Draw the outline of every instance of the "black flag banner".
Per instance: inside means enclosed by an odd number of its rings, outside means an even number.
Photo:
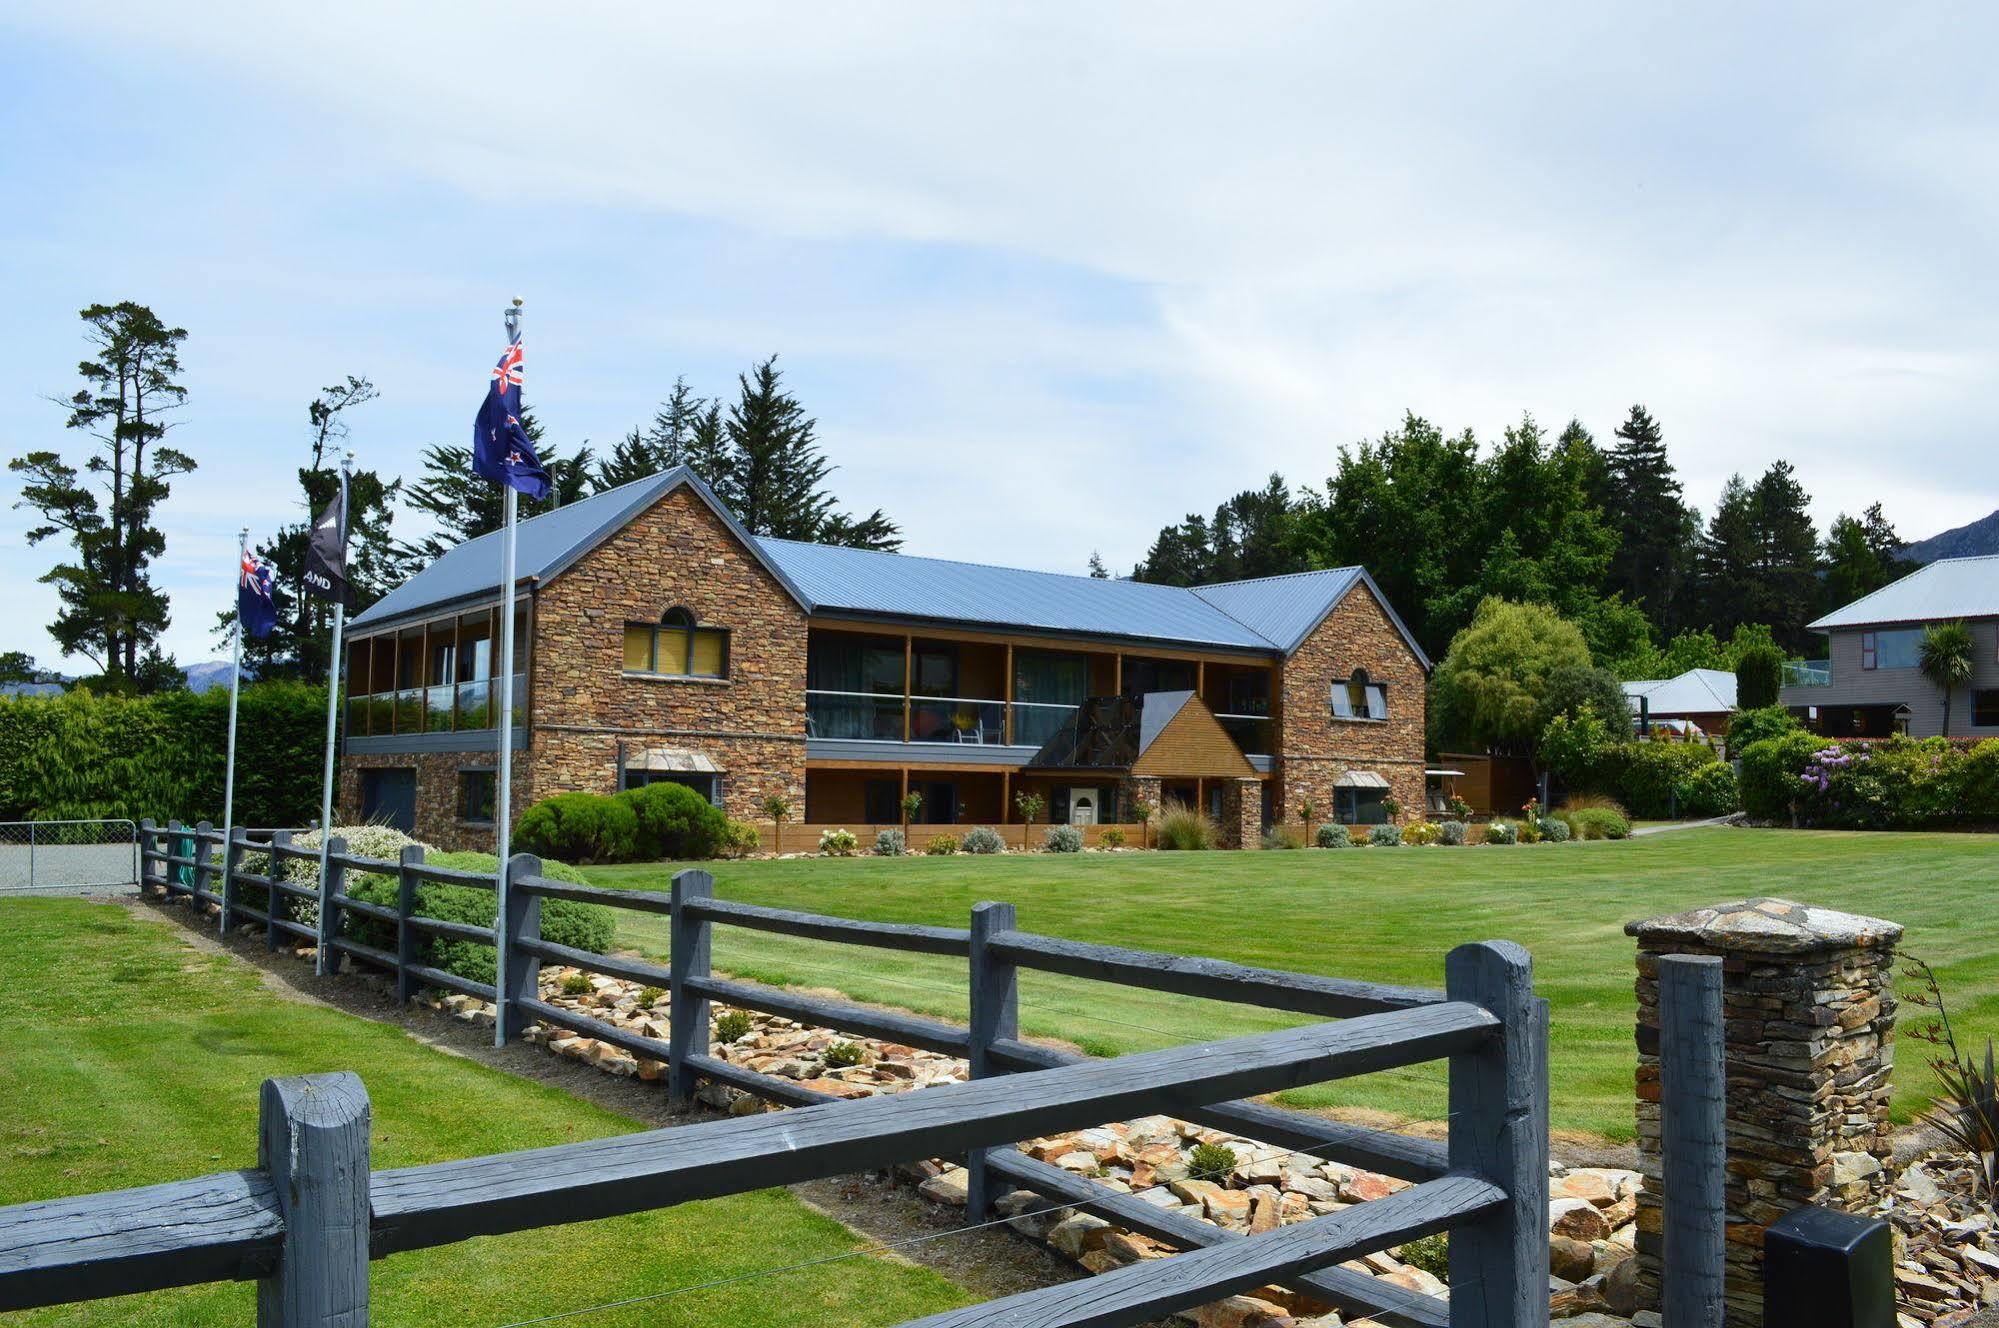
[[[309,537],[303,581],[307,592],[319,599],[351,605],[352,596],[347,577],[345,490],[344,484],[341,492],[314,523]]]

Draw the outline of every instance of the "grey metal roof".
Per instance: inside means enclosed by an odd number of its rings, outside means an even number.
[[[940,620],[1032,630],[1222,646],[1267,651],[1276,643],[1191,591],[1177,587],[1001,567],[759,537],[762,551],[791,577],[819,611],[836,610],[888,617]]]
[[[1647,700],[1648,713],[1654,717],[1728,712],[1736,708],[1737,680],[1733,673],[1720,670],[1696,668],[1670,679],[1626,681],[1623,685],[1626,696],[1635,700],[1642,696]]]
[[[1814,631],[1895,623],[1926,623],[1967,618],[1999,616],[1999,554],[1938,560],[1807,625]]]
[[[1363,568],[1351,567],[1192,588],[1045,572],[751,536],[693,472],[681,466],[523,521],[518,525],[517,568],[520,579],[553,577],[672,490],[684,484],[699,496],[809,613],[822,611],[1244,650],[1292,652],[1356,585],[1366,584],[1426,669],[1431,664]],[[456,546],[353,620],[356,629],[386,625],[499,593],[501,533],[495,531]]]
[[[698,477],[684,467],[676,467],[519,522],[517,529],[516,564],[518,579],[548,578],[561,571],[673,489],[685,484],[694,490],[754,552],[757,544]],[[501,582],[501,532],[494,531],[455,546],[351,621],[356,629],[423,614],[446,605],[498,594]],[[795,596],[798,589],[779,575]]]
[[[1252,628],[1288,654],[1296,650],[1327,615],[1340,604],[1356,584],[1365,584],[1408,646],[1427,669],[1432,663],[1364,568],[1353,566],[1194,587],[1192,592]]]

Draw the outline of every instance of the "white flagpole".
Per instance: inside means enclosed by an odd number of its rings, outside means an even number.
[[[243,563],[247,557],[248,530],[245,526],[239,530],[239,558],[238,565],[239,601],[232,638],[232,666],[226,761],[223,852],[224,869],[227,869],[229,847],[233,834],[233,812],[234,768],[237,743],[238,705],[240,691],[243,624],[241,615],[240,590]],[[222,927],[225,915],[218,909],[218,929]]]
[[[317,937],[315,971],[319,976],[325,974],[329,936],[329,887],[328,865],[332,824],[337,731],[346,589],[344,576],[335,603],[328,670],[328,691],[323,786],[320,822]],[[350,450],[343,457],[340,469],[341,548],[344,563],[348,530],[348,486],[353,454]]]
[[[508,988],[506,931],[509,901],[507,862],[510,854],[511,822],[511,742],[514,663],[514,608],[516,569],[517,490],[509,483],[503,486],[502,597],[500,655],[500,683],[497,722],[497,772],[494,809],[497,863],[496,876],[496,996],[495,1047],[505,1046],[507,1028],[506,1007]],[[510,344],[520,341],[521,298],[516,297],[504,316]]]

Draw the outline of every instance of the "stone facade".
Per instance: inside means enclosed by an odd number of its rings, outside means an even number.
[[[1239,778],[1224,784],[1223,801],[1224,820],[1221,828],[1225,843],[1231,848],[1254,849],[1261,847],[1263,807],[1263,781],[1253,778]]]
[[[1424,761],[1427,676],[1422,664],[1365,584],[1356,585],[1283,665],[1277,757],[1270,795],[1279,799],[1276,818],[1304,826],[1297,813],[1302,801],[1311,800],[1318,822],[1333,819],[1335,781],[1348,770],[1370,770],[1389,780],[1394,798],[1409,812],[1424,807]],[[1334,718],[1329,692],[1335,681],[1346,682],[1358,667],[1366,670],[1369,681],[1383,686],[1390,717],[1384,720]]]
[[[802,806],[804,793],[807,618],[798,604],[693,491],[683,485],[543,587],[537,598],[531,686],[531,748],[538,797],[562,791],[615,792],[619,744],[632,756],[652,747],[690,750],[708,757],[722,773],[723,809],[739,819],[752,819],[766,796],[777,793]],[[716,680],[647,677],[623,671],[623,634],[626,623],[656,623],[675,606],[689,610],[699,624],[730,631],[726,679]]]
[[[413,769],[415,773],[415,815],[413,837],[442,849],[492,852],[495,848],[495,833],[492,824],[469,822],[459,817],[459,773],[471,769],[491,770],[497,762],[493,750],[415,753],[367,753],[342,757],[336,799],[337,817],[352,821],[361,820],[363,772],[386,769]],[[512,801],[516,818],[541,795],[534,790],[532,765],[523,751],[517,752],[512,775]]]
[[[1704,954],[1722,957],[1727,1091],[1727,1315],[1731,1328],[1754,1328],[1762,1323],[1761,1244],[1766,1226],[1803,1204],[1821,1203],[1856,1212],[1869,1207],[1888,1194],[1891,1147],[1893,952],[1903,930],[1897,924],[1771,899],[1753,899],[1628,925],[1638,944],[1638,1025],[1637,1116],[1643,1181],[1637,1234],[1640,1304],[1659,1304],[1662,1206],[1660,1155],[1658,961],[1663,954]]]

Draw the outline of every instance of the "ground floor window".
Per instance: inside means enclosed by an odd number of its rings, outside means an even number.
[[[1972,722],[1975,727],[1999,727],[1999,689],[1978,689],[1973,692],[1973,709]]]
[[[894,824],[899,822],[901,793],[899,779],[871,779],[866,784],[864,794],[864,812],[866,821],[871,824]]]
[[[1383,804],[1388,792],[1382,788],[1340,787],[1335,789],[1335,819],[1343,824],[1354,825],[1384,824],[1389,819]]]
[[[636,788],[657,783],[679,784],[695,791],[712,805],[721,806],[721,780],[717,774],[679,771],[659,771],[628,767],[623,773],[623,788]]]
[[[473,824],[490,825],[494,821],[497,787],[497,774],[493,769],[461,769],[458,773],[457,804],[457,817],[460,821]]]
[[[360,818],[363,822],[389,825],[407,834],[415,832],[415,770],[407,767],[362,769],[359,773],[361,801]]]

